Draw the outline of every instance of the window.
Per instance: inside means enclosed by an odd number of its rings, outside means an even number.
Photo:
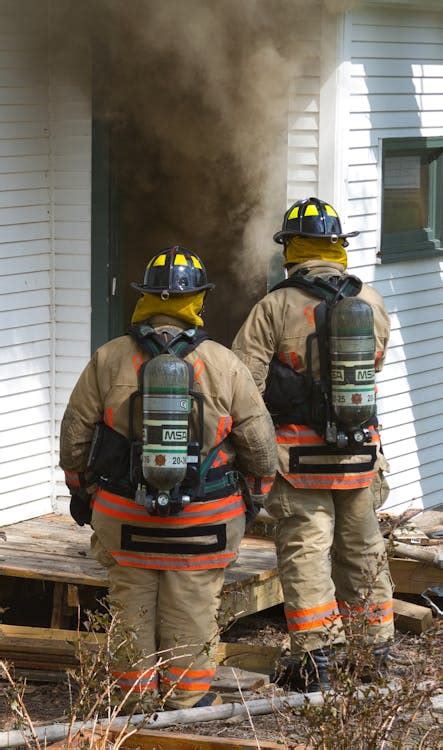
[[[433,138],[401,138],[383,139],[382,144],[382,220],[380,256],[383,263],[443,254],[443,136]]]

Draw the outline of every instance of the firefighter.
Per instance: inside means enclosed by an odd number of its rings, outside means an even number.
[[[113,673],[129,703],[146,691],[155,691],[168,698],[164,705],[170,709],[210,705],[219,700],[210,688],[215,672],[214,656],[217,645],[217,618],[225,568],[235,561],[245,526],[245,511],[251,510],[251,496],[255,501],[268,492],[275,475],[277,460],[272,421],[249,371],[231,351],[208,338],[202,328],[202,311],[207,292],[212,288],[202,262],[196,254],[177,245],[160,252],[148,263],[142,284],[131,284],[142,295],[136,304],[129,333],[100,346],[76,383],[61,424],[60,460],[71,495],[71,513],[79,524],[91,522],[94,531],[91,542],[93,556],[109,570],[110,598],[122,607],[123,621],[134,629],[143,658],[139,664],[115,663]],[[149,485],[143,474],[157,481],[148,461],[151,456],[157,472],[169,478],[176,468],[186,464],[182,483],[165,492]],[[162,421],[170,425],[177,417],[167,409],[185,408],[190,402],[188,458],[184,460],[186,428],[161,429]],[[155,394],[142,392],[151,364],[164,361],[169,368]],[[183,361],[192,393],[168,394],[168,377],[179,371]],[[240,485],[242,476],[251,484],[252,496]],[[159,671],[155,666],[158,654],[168,661]],[[168,448],[168,440],[179,443]]]
[[[329,204],[314,197],[298,201],[285,214],[282,228],[273,239],[283,245],[283,261],[288,277],[255,305],[233,342],[233,350],[248,367],[274,418],[278,455],[278,475],[264,507],[275,518],[279,571],[284,594],[285,612],[291,643],[291,657],[284,677],[293,689],[328,687],[333,647],[345,641],[346,624],[365,608],[369,639],[378,668],[385,664],[393,634],[392,591],[383,539],[379,530],[370,487],[380,464],[379,438],[371,401],[375,401],[374,372],[382,369],[391,326],[381,295],[355,277],[346,275],[348,238],[359,233],[344,234],[336,210]],[[372,321],[367,344],[371,353],[360,355],[368,360],[359,375],[373,379],[370,385],[331,385],[331,370],[327,352],[337,346],[326,339],[333,302],[350,295],[356,314],[344,316],[345,326],[355,326],[361,314]],[[337,424],[329,402],[336,392],[350,406],[343,410],[347,418],[356,405],[359,423],[350,435]],[[348,371],[354,371],[358,356],[352,348]],[[334,377],[345,379],[337,365]],[[373,418],[360,426],[361,416]]]

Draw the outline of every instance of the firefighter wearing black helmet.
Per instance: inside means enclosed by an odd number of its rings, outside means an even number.
[[[333,647],[345,642],[345,625],[364,610],[367,624],[367,638],[378,666],[386,661],[388,645],[393,635],[392,592],[383,539],[379,530],[370,488],[382,459],[374,409],[374,371],[382,368],[389,336],[389,319],[381,296],[372,288],[346,273],[348,239],[359,233],[344,233],[337,213],[331,204],[313,197],[297,201],[285,214],[282,227],[273,237],[283,248],[283,261],[288,277],[255,305],[236,337],[232,349],[249,368],[273,416],[279,459],[278,474],[265,508],[277,520],[276,541],[287,623],[291,639],[291,656],[284,677],[293,689],[329,687],[329,667]],[[359,321],[364,321],[364,330],[358,331]]]
[[[114,665],[113,676],[126,697],[125,709],[143,694],[161,693],[171,709],[211,704],[217,696],[209,690],[214,676],[218,628],[216,622],[225,567],[234,562],[245,525],[245,503],[249,503],[241,473],[257,495],[268,492],[274,477],[276,459],[272,423],[248,369],[226,348],[209,339],[202,329],[202,311],[206,293],[213,288],[200,257],[185,248],[175,246],[157,253],[147,265],[142,283],[132,284],[141,295],[137,301],[128,335],[114,339],[98,349],[73,390],[61,427],[60,461],[72,494],[71,512],[79,524],[93,522],[92,553],[109,571],[111,599],[120,603],[124,621],[135,630],[142,657],[135,665],[122,656]],[[163,358],[169,364],[163,381],[153,379],[145,376],[151,366]],[[178,371],[187,384],[174,391],[174,378]],[[170,424],[171,411],[179,411],[180,424]],[[170,456],[178,461],[168,473]],[[166,490],[160,497],[158,488],[165,483]],[[151,391],[143,391],[146,378]],[[163,504],[165,493],[171,502]]]

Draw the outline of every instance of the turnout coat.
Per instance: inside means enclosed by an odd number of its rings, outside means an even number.
[[[308,336],[315,332],[314,309],[321,301],[302,289],[287,287],[269,293],[255,305],[234,341],[232,349],[250,370],[261,393],[264,393],[270,362],[275,353],[282,362],[302,374],[307,373],[306,348]],[[379,435],[375,428],[371,429],[373,455],[377,460],[368,461],[368,454],[354,455],[334,453],[320,436],[309,425],[299,424],[278,424],[275,429],[278,452],[278,472],[296,489],[355,489],[370,486],[380,462]],[[389,337],[390,321],[382,298],[378,292],[364,283],[358,297],[369,303],[373,311],[376,346],[375,367],[377,371],[382,369]],[[326,277],[345,275],[342,264],[313,260],[295,266],[290,270],[290,274],[300,269],[308,269],[310,275]],[[314,351],[313,364],[313,377],[319,377],[319,365],[318,352]]]
[[[210,493],[208,498],[197,498],[176,515],[165,517],[150,514],[131,497],[110,491],[103,486],[95,486],[91,489],[92,525],[99,540],[118,564],[133,567],[168,570],[222,568],[234,561],[245,524],[245,504],[238,484]],[[248,369],[232,352],[208,338],[184,358],[194,369],[194,390],[202,394],[204,405],[204,435],[200,461],[219,477],[224,475],[221,467],[238,469],[247,474],[255,496],[270,491],[276,470],[276,453],[273,426],[263,401]],[[138,387],[138,372],[141,365],[149,357],[131,336],[125,335],[109,342],[98,349],[81,375],[73,391],[62,421],[60,441],[60,465],[64,470],[68,487],[75,493],[86,470],[89,451],[95,424],[102,421],[127,438],[129,429],[129,399]],[[149,321],[158,333],[167,332],[174,335],[187,326],[181,321],[164,316],[156,316]],[[195,402],[191,417],[191,433],[197,434],[198,415]],[[141,439],[142,421],[140,407],[135,419],[137,440]]]

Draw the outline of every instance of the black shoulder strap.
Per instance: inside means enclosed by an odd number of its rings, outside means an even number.
[[[134,338],[141,349],[149,354],[153,357],[166,352],[173,353],[183,359],[199,345],[203,341],[209,338],[208,334],[202,329],[191,328],[186,330],[181,331],[175,336],[166,341],[155,329],[148,325],[144,324],[129,327],[127,334]]]
[[[283,281],[273,287],[270,292],[283,288],[292,287],[298,288],[311,294],[327,302],[327,304],[333,304],[343,298],[355,296],[361,291],[362,285],[362,281],[356,276],[347,274],[326,279],[319,276],[311,276],[305,272],[296,272]]]

